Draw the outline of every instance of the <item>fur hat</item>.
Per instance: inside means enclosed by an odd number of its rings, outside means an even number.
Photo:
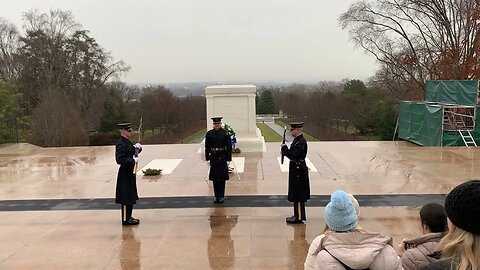
[[[336,190],[331,196],[331,200],[327,205],[325,209],[324,218],[327,225],[331,230],[338,231],[348,231],[353,229],[357,227],[358,221],[357,212],[349,194],[342,190]]]
[[[445,203],[445,208],[447,215],[450,220],[456,227],[480,236],[480,180],[470,180],[457,186],[447,195]]]

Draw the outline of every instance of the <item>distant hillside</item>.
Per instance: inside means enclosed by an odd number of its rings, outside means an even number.
[[[292,84],[294,82],[255,82],[235,81],[230,82],[199,82],[177,83],[166,83],[162,84],[168,89],[176,96],[187,96],[191,95],[196,96],[204,96],[205,87],[215,85],[226,85],[249,84],[255,84],[258,88],[263,86],[266,87],[282,87],[287,86]],[[135,85],[141,88],[146,86],[153,85],[157,85],[159,84],[145,83],[136,83],[130,85]]]

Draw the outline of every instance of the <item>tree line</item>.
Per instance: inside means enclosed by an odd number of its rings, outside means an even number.
[[[259,88],[259,93],[257,97],[257,112],[272,114],[277,114],[280,110],[284,114],[286,122],[295,121],[305,121],[305,131],[320,140],[354,140],[356,135],[375,135],[384,140],[392,139],[398,114],[397,109],[397,100],[390,95],[384,88],[375,85],[367,86],[360,80],[345,80],[341,82],[322,82],[313,85],[295,84],[281,88],[265,87]]]
[[[26,141],[42,146],[67,146],[92,144],[91,139],[99,137],[90,135],[101,133],[112,134],[117,128],[116,123],[130,121],[137,124],[141,115],[144,119],[143,123],[144,127],[151,128],[165,125],[176,131],[204,126],[204,120],[205,102],[202,97],[176,97],[167,89],[162,86],[153,86],[141,88],[127,85],[119,80],[120,76],[129,70],[129,66],[122,61],[117,61],[91,37],[89,31],[82,28],[69,11],[51,10],[47,13],[31,10],[23,14],[24,27],[22,33],[12,24],[0,18],[0,143]],[[191,108],[192,114],[174,108]]]

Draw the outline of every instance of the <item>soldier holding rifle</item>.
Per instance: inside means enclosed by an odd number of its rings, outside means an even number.
[[[307,143],[302,133],[303,122],[293,122],[292,121],[290,131],[294,139],[289,149],[285,144],[285,140],[284,139],[281,146],[282,160],[283,163],[283,155],[290,159],[289,168],[288,202],[289,201],[294,203],[294,215],[286,218],[286,222],[290,224],[295,224],[302,223],[306,220],[305,203],[310,197],[310,190],[308,168],[305,162],[305,159],[307,155]]]
[[[138,163],[138,153],[142,152],[142,147],[139,142],[134,145],[132,143],[129,139],[132,136],[133,130],[130,123],[123,123],[118,124],[121,136],[115,147],[115,155],[116,163],[120,165],[117,177],[115,203],[121,204],[122,225],[136,225],[140,223],[140,220],[132,217],[133,206],[139,198],[137,193],[135,165]]]

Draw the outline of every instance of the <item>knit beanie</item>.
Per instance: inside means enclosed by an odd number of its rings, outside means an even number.
[[[357,213],[348,193],[342,190],[336,190],[331,196],[331,200],[327,205],[325,209],[324,218],[326,223],[331,230],[338,231],[348,231],[353,229],[357,226],[358,222],[357,217]]]
[[[480,180],[471,180],[457,186],[448,193],[445,203],[445,210],[450,221],[459,228],[465,231],[480,235]]]
[[[447,215],[450,220],[456,227],[480,236],[480,180],[470,180],[457,186],[447,195],[445,203],[445,208]]]

